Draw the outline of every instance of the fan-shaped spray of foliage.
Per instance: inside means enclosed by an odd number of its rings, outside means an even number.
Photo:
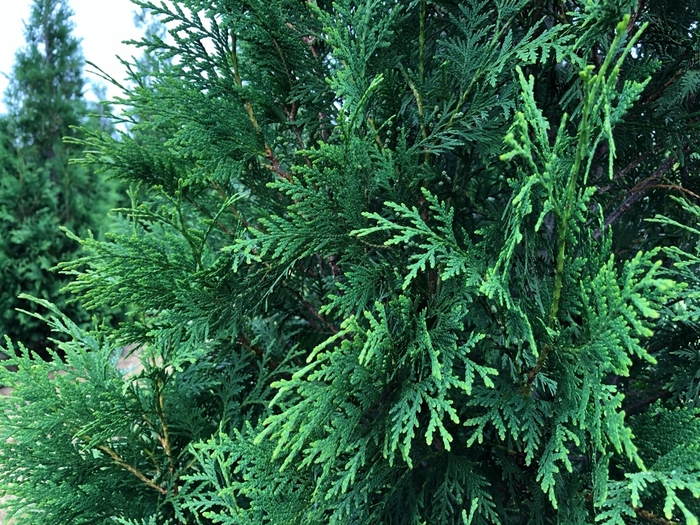
[[[173,60],[128,93],[130,129],[116,139],[93,133],[87,159],[133,183],[131,208],[122,210],[122,227],[105,242],[83,239],[89,256],[63,267],[78,274],[71,288],[89,305],[128,306],[132,317],[118,329],[85,334],[54,310],[53,326],[74,336],[66,346],[67,364],[37,365],[23,355],[5,411],[9,440],[0,450],[0,463],[13,473],[44,465],[34,449],[75,458],[69,470],[56,469],[51,486],[17,474],[0,488],[19,497],[6,504],[29,516],[29,523],[90,523],[351,524],[697,523],[699,491],[694,380],[687,374],[693,346],[670,347],[698,321],[692,227],[678,234],[679,214],[696,214],[691,205],[679,211],[653,192],[677,190],[694,166],[695,101],[680,79],[669,123],[650,118],[672,100],[659,86],[670,86],[693,69],[669,35],[684,33],[684,47],[695,45],[696,30],[681,7],[661,38],[657,8],[631,2],[548,3],[519,1],[413,2],[202,2],[182,0],[170,7],[138,1],[170,25],[169,40],[155,34],[141,44],[154,59]],[[79,510],[67,515],[69,492],[81,488],[87,503],[117,486],[133,492],[136,503],[126,507],[115,497],[99,516]],[[115,371],[108,358],[122,344],[139,344],[145,371],[130,375]],[[34,431],[16,423],[20,414],[37,422]],[[657,213],[672,218],[643,221]]]

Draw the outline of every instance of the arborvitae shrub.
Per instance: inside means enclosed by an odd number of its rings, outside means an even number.
[[[83,240],[89,255],[63,269],[81,272],[70,288],[90,307],[130,307],[132,315],[118,330],[82,331],[55,309],[47,322],[72,339],[62,344],[67,363],[37,364],[24,353],[14,361],[20,372],[0,374],[15,390],[5,403],[0,449],[0,492],[18,496],[5,502],[29,523],[378,524],[696,523],[700,510],[700,437],[697,426],[697,380],[687,371],[697,364],[697,231],[677,219],[700,217],[697,209],[667,196],[692,196],[697,163],[696,2],[644,3],[604,0],[584,2],[407,2],[177,1],[171,7],[142,2],[169,26],[169,40],[155,35],[141,44],[151,57],[171,62],[126,93],[128,129],[117,138],[92,133],[85,164],[111,170],[134,187],[119,230],[106,241]],[[124,344],[138,344],[144,369],[128,374],[115,370],[115,358]]]
[[[17,298],[23,292],[55,302],[78,323],[88,324],[91,318],[79,304],[71,304],[61,290],[71,279],[52,270],[58,263],[75,257],[81,245],[60,230],[65,228],[83,237],[90,231],[97,235],[106,228],[108,209],[115,204],[114,188],[90,167],[70,164],[71,159],[83,156],[83,146],[63,143],[63,139],[78,136],[75,127],[83,125],[104,133],[112,126],[95,115],[98,108],[84,100],[85,83],[82,76],[83,60],[78,39],[72,35],[71,11],[64,0],[36,0],[32,4],[25,30],[26,44],[17,52],[8,90],[5,97],[9,113],[0,117],[0,250],[0,334],[22,342],[30,349],[42,353],[50,341],[50,332],[44,323],[17,310],[37,311],[38,304]]]

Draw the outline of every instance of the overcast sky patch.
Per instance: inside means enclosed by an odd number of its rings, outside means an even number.
[[[93,62],[110,75],[121,81],[125,76],[125,70],[115,55],[128,59],[135,55],[139,55],[140,51],[121,42],[132,39],[138,40],[144,32],[134,26],[134,14],[138,8],[128,0],[70,0],[69,4],[74,12],[75,36],[82,39],[82,49],[86,60]],[[11,73],[16,51],[24,44],[24,21],[28,20],[32,0],[18,0],[10,2],[5,0],[0,18],[0,84],[0,94],[4,94],[8,84],[7,76]],[[89,65],[84,72],[89,83],[106,84],[100,78],[90,73]],[[107,97],[111,98],[119,94],[118,89],[107,85]],[[86,97],[91,100],[96,100],[96,95],[88,88]],[[0,113],[4,113],[6,109],[0,100]]]

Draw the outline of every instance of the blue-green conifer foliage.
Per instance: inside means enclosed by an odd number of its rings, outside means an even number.
[[[60,345],[67,362],[36,363],[20,344],[6,343],[18,372],[0,372],[0,379],[15,389],[4,403],[0,434],[0,493],[14,496],[3,503],[25,523],[398,525],[699,523],[700,453],[698,356],[700,209],[695,206],[698,165],[698,5],[695,1],[357,0],[174,0],[170,5],[137,0],[166,26],[137,45],[150,56],[148,79],[135,63],[120,119],[128,125],[118,136],[88,134],[84,165],[109,170],[130,185],[131,206],[120,210],[120,226],[104,242],[84,237],[85,257],[61,267],[77,276],[69,287],[87,308],[128,308],[131,316],[116,329],[85,330],[41,298],[49,327],[70,337]],[[124,371],[116,365],[124,344],[138,348],[142,369]]]

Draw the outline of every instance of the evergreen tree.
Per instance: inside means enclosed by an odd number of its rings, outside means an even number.
[[[99,232],[109,205],[108,188],[92,169],[69,164],[69,160],[82,154],[82,147],[63,143],[63,137],[76,137],[75,126],[88,125],[94,129],[104,128],[97,118],[88,123],[88,115],[96,108],[89,108],[83,96],[85,85],[82,74],[83,59],[78,41],[72,34],[71,12],[66,2],[57,0],[36,0],[32,5],[30,18],[26,26],[26,45],[18,51],[6,99],[10,114],[3,118],[0,169],[0,235],[4,240],[0,254],[0,284],[1,332],[21,341],[34,350],[42,350],[49,342],[47,325],[16,311],[17,307],[35,311],[36,304],[18,299],[19,293],[30,293],[57,303],[77,321],[84,323],[88,318],[82,307],[68,306],[60,290],[69,280],[50,270],[59,262],[72,259],[80,245],[59,230],[63,227],[85,236],[89,230]]]
[[[106,240],[83,239],[88,255],[62,267],[80,274],[70,287],[89,307],[130,307],[131,315],[117,330],[85,331],[43,299],[48,325],[72,338],[60,344],[67,362],[34,363],[19,344],[15,373],[0,371],[0,380],[13,386],[0,427],[0,493],[18,496],[4,503],[27,523],[218,524],[586,524],[697,523],[700,512],[700,439],[697,369],[700,209],[668,195],[692,196],[698,158],[696,57],[699,51],[696,2],[475,0],[459,1],[175,1],[172,7],[137,0],[171,27],[169,40],[154,33],[140,45],[152,58],[171,62],[126,94],[132,127],[118,137],[91,134],[85,164],[111,170],[134,187],[119,230]],[[114,366],[122,345],[138,343],[144,370],[124,373]]]

